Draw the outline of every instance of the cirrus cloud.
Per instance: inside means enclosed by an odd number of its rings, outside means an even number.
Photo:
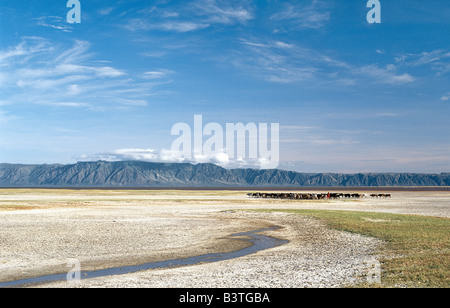
[[[154,88],[163,83],[170,71],[161,69],[159,75],[151,74],[136,74],[132,76],[126,71],[113,66],[110,62],[96,59],[90,51],[91,45],[88,41],[75,40],[70,47],[64,47],[41,37],[24,37],[19,44],[0,50],[0,66],[3,70],[0,74],[0,89],[2,93],[2,100],[11,104],[38,104],[57,107],[78,107],[109,106],[113,104],[125,106],[146,106],[148,98],[154,94]],[[158,82],[153,81],[157,76]]]

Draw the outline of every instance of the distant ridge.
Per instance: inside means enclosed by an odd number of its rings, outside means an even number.
[[[69,188],[84,187],[183,187],[363,187],[450,186],[450,173],[432,174],[406,173],[366,173],[350,174],[328,173],[302,173],[275,169],[271,170],[247,169],[226,169],[213,164],[159,163],[136,161],[107,162],[102,161],[96,162],[81,162],[66,165],[58,164],[29,165],[13,164],[0,164],[0,187],[65,187]]]

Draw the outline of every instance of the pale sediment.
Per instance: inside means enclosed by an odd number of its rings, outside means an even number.
[[[47,287],[110,287],[191,288],[270,288],[325,287],[340,287],[353,284],[359,281],[364,281],[367,271],[376,260],[376,252],[382,243],[376,239],[328,229],[319,221],[292,214],[274,213],[234,212],[218,214],[227,219],[231,218],[270,224],[281,226],[279,230],[267,232],[268,235],[289,240],[288,244],[239,258],[230,260],[184,267],[146,271],[123,275],[84,280],[77,284],[54,283],[43,286]]]
[[[282,228],[265,234],[287,240],[288,244],[231,260],[176,268],[143,271],[125,275],[82,280],[80,284],[70,285],[63,281],[42,286],[73,287],[338,287],[365,280],[368,269],[376,263],[378,249],[382,243],[376,239],[329,229],[320,221],[294,214],[281,213],[241,211],[247,209],[312,209],[413,214],[444,217],[450,217],[448,203],[450,192],[394,192],[392,199],[306,202],[250,199],[243,192],[139,192],[109,191],[94,192],[72,191],[10,191],[0,195],[0,235],[0,282],[68,272],[67,261],[74,258],[80,261],[81,269],[86,271],[203,255],[208,253],[233,251],[245,247],[249,243],[230,238],[231,234],[256,230],[276,225]]]

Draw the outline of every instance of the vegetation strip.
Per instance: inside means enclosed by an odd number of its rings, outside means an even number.
[[[382,268],[381,284],[375,286],[382,287],[419,287],[446,288],[450,286],[450,240],[449,236],[450,226],[450,219],[446,218],[410,215],[364,212],[313,210],[256,210],[263,212],[287,212],[316,218],[322,220],[331,228],[378,238],[387,242],[380,252]],[[362,284],[358,287],[364,287],[369,285]]]

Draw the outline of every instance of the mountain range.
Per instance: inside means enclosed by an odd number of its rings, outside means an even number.
[[[274,169],[269,170],[249,169],[226,169],[213,164],[163,163],[157,163],[137,161],[128,161],[112,162],[98,161],[96,162],[81,162],[66,165],[58,164],[27,165],[19,164],[0,164],[0,187],[60,187],[65,188],[88,187],[134,187],[138,188],[147,187],[285,187],[384,187],[417,186],[450,186],[450,173],[432,174],[408,173],[363,173],[351,174],[329,173],[303,173]]]

